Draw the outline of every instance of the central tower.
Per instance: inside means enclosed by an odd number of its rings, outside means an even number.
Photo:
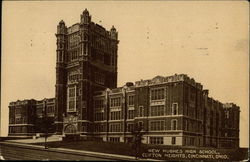
[[[108,31],[103,27],[91,21],[91,16],[86,8],[80,16],[80,23],[77,23],[67,28],[62,20],[58,25],[56,34],[57,40],[57,49],[56,80],[56,114],[57,132],[60,133],[64,132],[69,133],[79,133],[83,135],[88,135],[92,134],[93,110],[93,98],[94,92],[104,90],[107,88],[116,88],[117,84],[117,63],[118,37],[118,33],[114,27],[113,27]]]

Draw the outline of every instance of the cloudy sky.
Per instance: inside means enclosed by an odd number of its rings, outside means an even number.
[[[2,8],[2,34],[1,101],[1,135],[7,135],[8,127],[8,102],[20,99],[41,99],[55,96],[55,82],[56,40],[55,36],[57,23],[63,19],[68,27],[79,21],[82,12],[86,7],[92,16],[92,21],[97,22],[109,30],[113,24],[119,32],[118,67],[118,87],[129,81],[134,82],[141,79],[149,79],[159,75],[165,76],[184,73],[203,84],[204,89],[209,89],[210,96],[222,102],[233,102],[241,107],[240,144],[244,147],[248,146],[248,123],[249,119],[248,102],[249,76],[248,72],[249,62],[249,27],[248,2],[220,1],[205,1],[201,2],[195,1],[180,2],[168,1],[139,1],[135,2],[129,1],[109,1],[81,2],[77,1],[71,2],[46,2],[42,1],[32,2],[4,2]]]

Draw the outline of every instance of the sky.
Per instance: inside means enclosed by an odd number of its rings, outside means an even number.
[[[233,102],[240,106],[241,110],[240,117],[240,147],[248,147],[249,129],[249,49],[249,7],[247,1],[166,1],[93,1],[76,1],[72,2],[62,1],[35,1],[31,2],[23,1],[15,1],[9,2],[3,1],[2,6],[2,24],[1,79],[1,136],[6,136],[8,131],[8,104],[12,101],[27,99],[41,99],[55,96],[56,37],[55,36],[57,23],[63,19],[68,27],[80,21],[80,15],[86,7],[92,16],[92,20],[109,30],[113,24],[118,31],[119,44],[118,49],[118,86],[122,86],[127,82],[133,82],[143,79],[151,79],[157,75],[166,76],[177,74],[186,74],[202,84],[204,89],[209,89],[209,96],[224,103]]]

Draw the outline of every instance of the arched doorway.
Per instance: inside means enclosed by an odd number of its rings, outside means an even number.
[[[71,125],[67,125],[64,130],[64,133],[67,134],[76,134],[77,132],[76,127],[74,125],[70,124]]]

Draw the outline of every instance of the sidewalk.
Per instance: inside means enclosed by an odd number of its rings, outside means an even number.
[[[45,141],[45,138],[44,137],[40,137],[36,139],[19,139],[5,140],[6,141],[12,142],[23,143],[29,144],[30,143],[40,143]],[[51,136],[47,138],[47,142],[60,141],[62,141],[62,135],[54,135],[52,136]]]

